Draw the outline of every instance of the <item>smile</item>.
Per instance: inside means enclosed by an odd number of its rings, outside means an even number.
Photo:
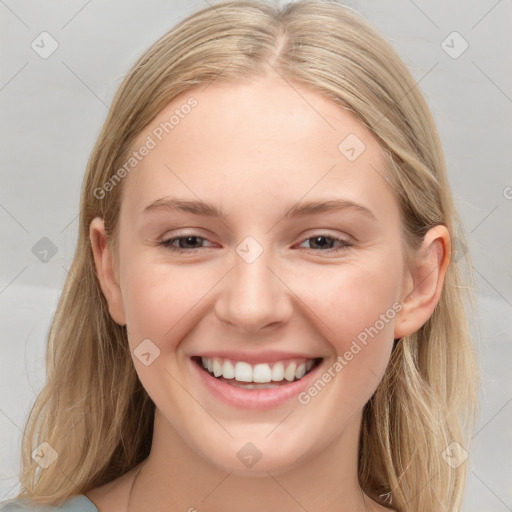
[[[304,391],[317,376],[321,369],[324,358],[291,357],[287,354],[280,357],[275,352],[265,362],[263,353],[256,357],[250,354],[246,359],[253,359],[252,364],[244,360],[243,354],[230,358],[218,355],[204,356],[199,355],[190,357],[191,368],[203,385],[209,396],[213,397],[230,406],[245,409],[266,409],[279,406],[297,398],[298,394]]]
[[[238,361],[222,358],[216,358],[201,357],[202,367],[215,377],[228,381],[227,383],[248,389],[262,389],[276,387],[284,383],[300,380],[304,375],[312,369],[315,363],[315,359],[301,359],[282,361],[278,361],[271,363],[261,363],[253,365],[244,361]],[[265,386],[251,386],[250,383],[262,384],[267,383],[275,383]]]

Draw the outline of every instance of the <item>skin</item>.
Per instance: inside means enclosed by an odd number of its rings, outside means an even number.
[[[156,126],[193,95],[199,105],[154,148],[124,180],[120,217],[118,254],[113,255],[106,241],[102,218],[95,218],[89,229],[98,277],[113,320],[127,327],[134,365],[140,380],[156,405],[152,450],[132,490],[129,511],[147,510],[254,511],[342,511],[385,510],[360,492],[357,476],[357,452],[363,407],[378,386],[388,362],[394,340],[414,332],[429,319],[439,299],[450,254],[450,237],[443,225],[431,229],[409,263],[402,246],[398,201],[386,180],[387,172],[382,151],[374,136],[351,114],[324,96],[301,85],[290,85],[271,72],[251,83],[215,83],[206,88],[194,88],[175,98],[138,138],[133,147],[139,147]],[[232,349],[297,351],[322,357],[325,370],[350,348],[352,341],[397,302],[402,308],[308,405],[294,401],[266,410],[241,410],[214,399],[191,370],[189,356],[211,349]],[[114,481],[86,494],[102,512],[126,511],[129,491],[136,468]],[[348,198],[372,211],[374,219],[352,208],[291,219],[283,218],[284,208],[300,201]],[[226,215],[221,219],[174,211],[143,212],[145,207],[160,197],[171,196],[215,204]],[[192,231],[200,240],[184,246],[200,249],[180,255],[157,243]],[[348,134],[355,134],[367,148],[353,163],[337,149]],[[235,248],[248,236],[253,236],[264,250],[252,264],[239,257]],[[141,363],[132,351],[148,337],[161,353],[148,367]],[[263,456],[251,469],[244,466],[236,455],[247,442],[253,443]],[[340,248],[330,238],[314,245],[320,235],[338,237],[354,245]]]

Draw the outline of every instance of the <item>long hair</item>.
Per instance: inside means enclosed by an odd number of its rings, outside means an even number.
[[[285,79],[314,89],[354,113],[378,140],[387,159],[392,184],[400,204],[403,236],[407,250],[415,250],[429,228],[443,223],[458,247],[465,247],[464,229],[453,204],[442,148],[432,116],[415,81],[392,47],[359,15],[335,3],[316,0],[299,1],[279,8],[254,0],[234,0],[214,4],[186,18],[151,46],[132,67],[118,90],[91,155],[82,187],[77,247],[48,336],[46,382],[29,415],[23,439],[20,481],[23,488],[17,496],[52,505],[111,481],[140,463],[149,455],[152,438],[154,405],[139,381],[130,355],[126,329],[112,320],[96,274],[88,226],[97,215],[105,220],[109,243],[115,249],[122,188],[122,181],[106,194],[97,193],[122,166],[134,140],[174,97],[196,85],[260,77],[269,64]],[[364,409],[359,446],[359,478],[362,489],[377,502],[403,512],[457,511],[461,504],[466,475],[465,464],[453,468],[443,455],[459,445],[466,450],[476,411],[478,374],[469,321],[474,310],[474,279],[470,272],[469,254],[459,251],[448,267],[442,294],[432,316],[418,331],[396,342],[385,376]],[[31,454],[43,442],[43,448],[55,450],[57,461],[43,470]]]

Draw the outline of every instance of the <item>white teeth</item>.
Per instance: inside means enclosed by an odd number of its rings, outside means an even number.
[[[270,366],[267,364],[256,364],[253,369],[253,374],[252,381],[258,383],[262,383],[271,382],[272,378]]]
[[[249,363],[243,362],[237,362],[235,365],[235,380],[242,382],[253,382],[253,372],[252,367]]]
[[[215,377],[219,377],[223,372],[221,362],[218,358],[214,358],[212,367]]]
[[[235,370],[233,365],[229,360],[225,360],[222,369],[222,374],[224,378],[229,379],[234,379],[235,377]]]
[[[284,373],[284,378],[289,381],[293,381],[295,378],[296,367],[296,363],[292,361],[287,367]]]
[[[237,381],[241,383],[254,383],[261,384],[275,382],[281,382],[285,380],[291,382],[302,378],[305,374],[311,370],[314,364],[314,360],[310,359],[306,361],[297,363],[297,361],[285,362],[277,362],[272,364],[262,363],[252,365],[243,361],[236,362],[228,360],[229,359],[201,357],[201,362],[203,367],[216,377],[222,377],[226,379],[233,380],[233,385]],[[258,388],[258,386],[243,385],[249,389]],[[266,387],[276,387],[277,385],[270,384]]]
[[[274,381],[282,381],[284,378],[284,367],[283,363],[279,362],[275,363],[272,369],[271,376],[271,380]]]
[[[298,379],[302,378],[305,374],[306,372],[306,365],[303,363],[297,367],[295,374],[295,377]]]

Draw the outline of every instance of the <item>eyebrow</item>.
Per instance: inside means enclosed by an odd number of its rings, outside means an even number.
[[[292,205],[283,212],[283,218],[294,218],[347,209],[353,209],[362,213],[376,221],[376,216],[366,207],[353,201],[342,199],[332,199],[323,201],[311,201]],[[197,200],[186,200],[173,197],[164,197],[156,200],[144,208],[143,212],[162,211],[180,211],[203,216],[208,216],[221,219],[225,216],[220,209],[213,205]]]

